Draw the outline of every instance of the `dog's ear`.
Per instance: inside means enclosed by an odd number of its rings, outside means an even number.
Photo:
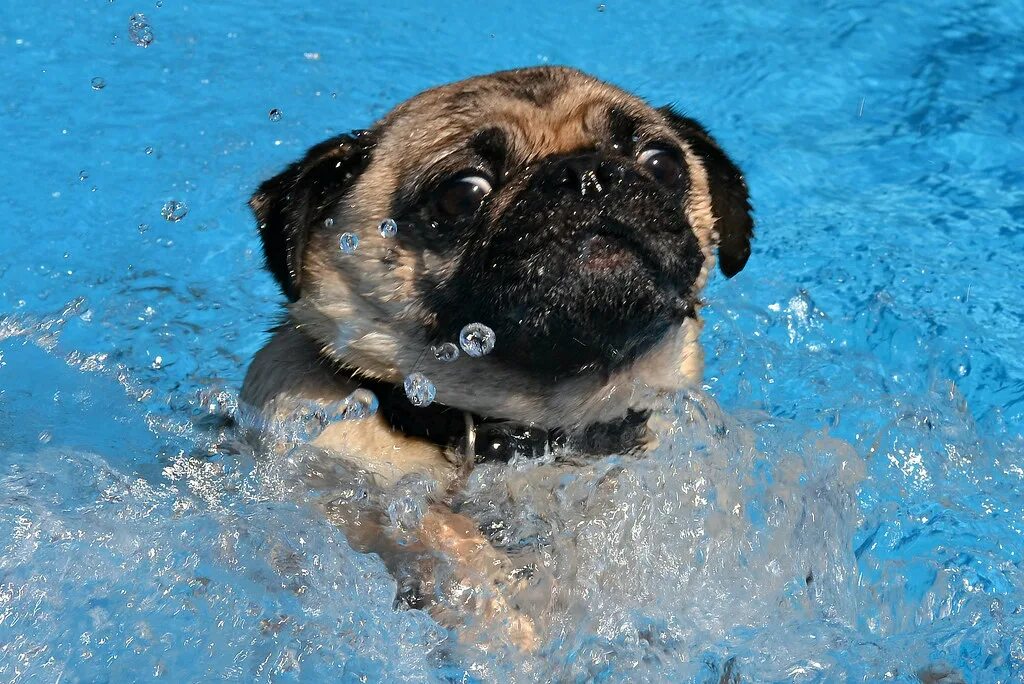
[[[718,234],[718,260],[721,271],[730,278],[743,269],[750,255],[753,224],[747,186],[742,173],[703,126],[693,119],[681,115],[668,106],[659,110],[677,133],[701,159],[707,174],[711,196],[712,210],[716,218],[715,230]]]
[[[311,148],[302,160],[291,164],[282,172],[261,184],[249,202],[256,218],[263,246],[266,265],[290,301],[297,301],[301,292],[302,258],[311,222],[341,198],[369,163],[374,137],[371,131],[357,131],[327,140]]]

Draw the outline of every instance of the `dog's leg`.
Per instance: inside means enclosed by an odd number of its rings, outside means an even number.
[[[447,490],[458,477],[458,469],[446,459],[440,447],[424,440],[405,436],[393,430],[382,416],[376,415],[366,419],[357,421],[342,421],[329,425],[311,444],[339,455],[358,469],[372,474],[376,483],[382,487],[393,487],[402,477],[413,474],[424,475],[435,482],[441,491]]]
[[[413,575],[427,583],[439,557],[447,558],[453,570],[455,582],[469,589],[469,593],[486,597],[476,609],[488,623],[504,621],[511,640],[524,649],[533,649],[536,639],[531,622],[510,605],[506,595],[514,582],[507,576],[512,566],[506,555],[492,547],[470,520],[436,504],[425,514],[421,528],[400,539],[379,510],[369,510],[363,502],[331,502],[326,505],[327,516],[344,530],[354,549],[379,555],[397,580]],[[243,387],[242,400],[272,424],[283,424],[292,419],[296,411],[341,401],[359,386],[354,380],[337,376],[320,360],[320,348],[291,324],[278,330],[269,343],[256,355]],[[447,492],[459,483],[460,473],[437,445],[395,432],[381,414],[363,420],[332,422],[310,444],[344,461],[347,470],[370,475],[375,484],[383,488],[394,487],[403,476],[418,475],[431,479],[439,492]],[[435,603],[427,608],[441,622],[452,628],[468,621]],[[323,479],[308,484],[322,490],[338,489],[339,481]],[[462,637],[483,644],[488,635],[466,635]]]
[[[400,596],[411,578],[416,585],[422,604],[413,607],[424,607],[440,624],[458,631],[461,640],[479,645],[489,646],[498,632],[519,649],[530,652],[537,647],[537,635],[532,621],[512,604],[510,595],[514,590],[513,568],[508,556],[492,546],[470,519],[436,503],[428,509],[412,539],[398,539],[382,514],[348,505],[328,507],[328,518],[344,529],[350,544],[358,551],[377,554],[398,582]],[[451,571],[440,592],[433,587],[439,563]]]
[[[332,518],[344,527],[354,547],[379,554],[396,578],[408,574],[411,565],[422,578],[431,573],[430,557],[438,555],[448,560],[460,591],[475,598],[469,608],[481,617],[487,629],[502,629],[516,646],[527,651],[535,650],[537,639],[533,623],[510,603],[509,594],[513,591],[512,564],[507,555],[493,547],[470,518],[455,513],[443,505],[433,504],[425,514],[411,544],[408,539],[397,540],[379,518],[368,512],[336,511]],[[330,426],[313,444],[337,453],[359,454],[352,464],[371,473],[380,485],[393,487],[403,475],[426,475],[436,483],[439,491],[446,491],[457,483],[459,473],[436,445],[395,434],[380,416],[365,421],[336,423]],[[464,621],[436,604],[429,607],[433,616],[448,627]],[[477,643],[486,643],[487,634],[471,634],[463,630],[461,637]]]

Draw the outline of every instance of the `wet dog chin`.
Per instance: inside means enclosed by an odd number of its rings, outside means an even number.
[[[553,245],[534,255],[499,260],[483,258],[469,281],[474,289],[452,294],[448,305],[439,310],[440,335],[449,339],[467,322],[480,321],[494,329],[497,339],[493,357],[523,372],[552,381],[589,372],[608,372],[627,365],[657,344],[669,329],[694,313],[693,298],[688,294],[700,268],[700,259],[684,260],[682,270],[665,266],[673,259],[619,235],[616,231],[597,228],[584,232],[574,245]]]

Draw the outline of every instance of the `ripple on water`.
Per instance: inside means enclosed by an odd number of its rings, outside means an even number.
[[[1020,13],[1010,3],[938,2],[928,12],[903,3],[495,7],[490,30],[472,13],[406,5],[337,17],[330,3],[192,3],[185,15],[169,6],[125,26],[131,9],[71,3],[7,3],[4,107],[8,157],[0,244],[0,679],[904,682],[932,659],[964,669],[966,681],[1018,681],[1024,671],[1024,290],[1018,277],[1023,249]],[[320,127],[363,125],[403,95],[464,72],[463,54],[482,54],[481,70],[524,58],[587,65],[656,103],[674,102],[706,124],[743,168],[752,191],[759,237],[745,272],[727,283],[717,278],[706,294],[707,390],[726,410],[700,397],[670,407],[661,446],[647,459],[612,458],[561,472],[550,463],[478,468],[464,506],[508,548],[525,580],[521,598],[547,630],[536,658],[459,646],[420,612],[391,609],[395,586],[376,557],[355,554],[323,515],[338,516],[352,501],[379,504],[382,521],[404,535],[434,494],[412,481],[383,492],[289,440],[263,454],[230,424],[251,425],[234,403],[248,361],[282,309],[243,198],[257,182],[300,155]],[[274,101],[305,134],[268,124],[264,64],[291,65]],[[388,50],[343,50],[354,79],[328,84],[339,46],[357,46],[389,25]],[[203,223],[150,221],[170,196],[203,208]],[[265,40],[249,51],[256,27],[292,25],[310,44]],[[566,13],[586,40],[565,41]],[[330,227],[379,235],[380,225]],[[685,25],[687,38],[648,27]],[[86,80],[101,75],[111,85],[97,92]],[[310,26],[333,27],[325,43]]]

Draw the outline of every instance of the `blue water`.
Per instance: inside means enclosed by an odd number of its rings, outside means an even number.
[[[1024,681],[1024,21],[1022,2],[824,3],[468,3],[370,4],[87,0],[57,3],[1,1],[0,108],[4,171],[0,199],[0,681],[617,681],[624,680],[716,682],[727,671],[747,682],[912,682],[923,667],[975,682]],[[543,635],[538,654],[461,644],[422,611],[393,611],[394,584],[377,558],[354,553],[322,512],[323,486],[310,485],[310,471],[325,467],[300,449],[276,460],[264,457],[217,419],[217,408],[232,406],[249,359],[280,312],[281,296],[265,272],[245,200],[256,184],[328,134],[366,126],[396,102],[428,86],[487,70],[540,63],[571,64],[704,120],[748,174],[759,235],[748,267],[732,282],[717,278],[708,290],[706,392],[680,398],[665,411],[675,426],[662,448],[643,461],[611,459],[557,478],[533,467],[482,468],[470,483],[482,524],[502,522],[506,544],[543,552],[538,578],[556,579],[533,609]],[[128,39],[129,17],[145,12],[155,40],[145,49]],[[171,199],[187,202],[188,215],[176,224],[160,217]],[[418,504],[416,491],[392,492],[392,512]]]

